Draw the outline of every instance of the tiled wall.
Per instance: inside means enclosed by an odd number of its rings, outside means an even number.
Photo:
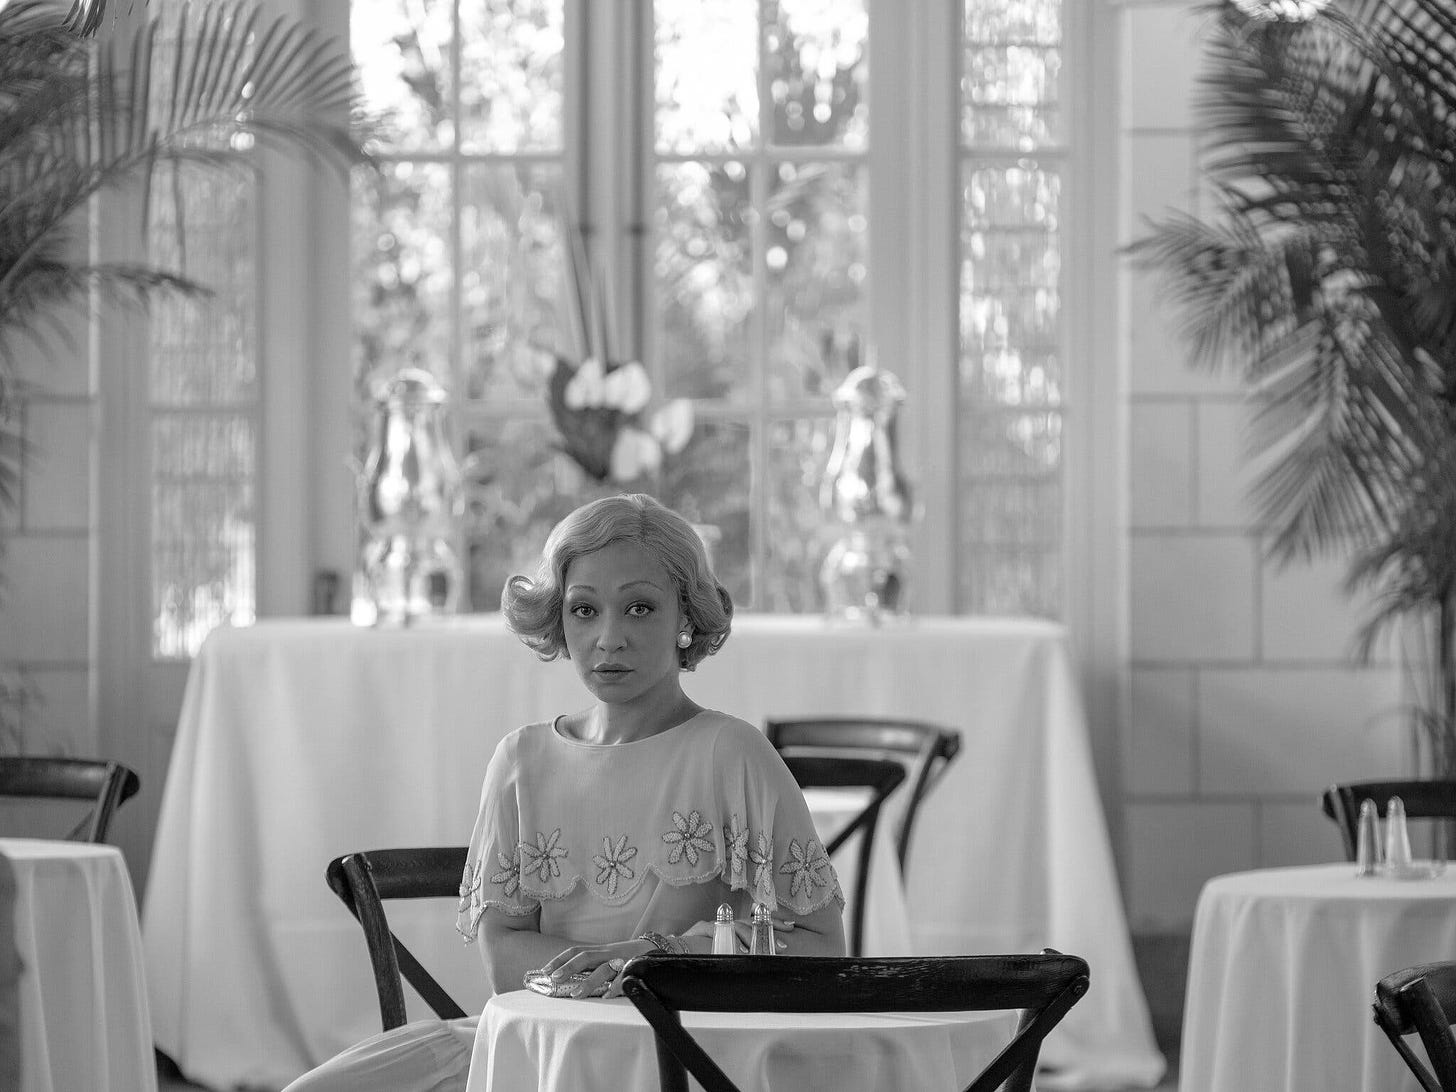
[[[17,510],[6,515],[5,556],[0,566],[0,669],[11,682],[18,678],[35,697],[19,705],[19,739],[0,740],[0,748],[55,754],[95,754],[97,745],[90,695],[93,667],[90,630],[92,517],[91,480],[95,406],[87,365],[86,316],[74,314],[70,346],[53,339],[45,348],[23,347],[20,373],[34,388],[19,404],[19,421],[30,450],[24,462]]]
[[[1189,928],[1199,888],[1209,876],[1244,868],[1339,859],[1337,833],[1316,806],[1318,791],[1334,780],[1402,773],[1408,765],[1404,734],[1395,715],[1400,677],[1387,657],[1371,666],[1356,667],[1348,654],[1363,608],[1342,595],[1343,564],[1334,560],[1279,569],[1263,560],[1264,547],[1244,498],[1244,399],[1235,377],[1193,369],[1158,303],[1150,276],[1127,266],[1124,273],[1126,389],[1129,436],[1129,702],[1122,739],[1127,909],[1135,933],[1178,932]],[[1203,17],[1185,3],[1147,0],[1122,4],[1121,106],[1123,239],[1144,233],[1143,217],[1174,208],[1205,213],[1196,163],[1198,140],[1191,108]]]

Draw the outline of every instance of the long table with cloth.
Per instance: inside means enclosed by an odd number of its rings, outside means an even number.
[[[517,726],[583,707],[590,701],[569,662],[540,662],[493,614],[440,620],[403,629],[362,629],[340,619],[286,619],[214,631],[192,665],[162,803],[142,918],[156,1043],[194,1080],[217,1087],[281,1084],[380,1027],[362,933],[323,883],[328,860],[359,848],[465,843],[470,833],[486,765],[498,741]],[[1081,708],[1061,626],[1040,620],[927,616],[870,627],[809,616],[739,615],[725,648],[683,678],[689,697],[760,725],[770,716],[854,713],[918,717],[961,729],[963,749],[922,806],[907,867],[905,894],[914,949],[920,954],[1008,953],[1052,947],[1089,960],[1092,989],[1045,1043],[1043,1089],[1154,1086],[1164,1070],[1134,964]],[[453,913],[425,904],[394,903],[388,912],[402,938],[469,1011],[480,1012],[488,996],[478,958],[453,932]]]

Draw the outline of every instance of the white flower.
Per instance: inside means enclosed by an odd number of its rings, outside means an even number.
[[[645,369],[639,361],[629,361],[606,375],[602,387],[604,404],[618,409],[628,415],[635,415],[645,408],[651,396],[651,385]]]
[[[676,454],[686,446],[692,434],[694,426],[694,412],[691,400],[679,398],[665,404],[654,413],[649,423],[649,430],[668,454]]]
[[[596,357],[589,357],[581,363],[568,383],[564,393],[564,401],[568,408],[577,409],[601,406],[605,399],[605,377],[602,363]]]
[[[660,468],[662,460],[662,449],[654,438],[640,429],[628,426],[621,429],[614,442],[610,462],[610,475],[613,480],[624,483],[629,482],[643,474],[652,473]]]

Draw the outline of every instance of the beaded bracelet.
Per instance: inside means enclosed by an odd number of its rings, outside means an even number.
[[[645,940],[652,944],[656,950],[672,954],[686,954],[679,938],[666,936],[654,931],[646,931],[638,936],[637,939]]]

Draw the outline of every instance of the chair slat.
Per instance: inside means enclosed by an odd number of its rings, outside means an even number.
[[[960,751],[961,739],[959,731],[923,721],[905,718],[837,715],[793,718],[771,717],[765,723],[765,734],[782,755],[833,754],[895,760],[905,767],[908,785],[905,804],[896,825],[896,857],[904,874],[914,824],[925,797]]]
[[[0,756],[0,797],[66,799],[92,801],[91,811],[65,836],[71,840],[82,840],[94,843],[105,842],[115,811],[140,789],[139,776],[127,766],[111,760],[46,756]]]
[[[711,1092],[736,1092],[736,1088],[681,1024],[680,1012],[915,1012],[1023,1009],[1014,1038],[967,1088],[967,1092],[986,1092],[1003,1087],[1018,1092],[1029,1090],[1042,1040],[1088,989],[1089,975],[1085,960],[1048,950],[1040,955],[962,956],[927,958],[859,958],[722,956],[708,959],[651,954],[629,961],[622,974],[623,990],[653,1028],[657,1038],[661,1088],[666,1092],[684,1089],[688,1072]]]
[[[383,903],[384,899],[457,897],[467,854],[467,846],[385,849],[361,851],[334,859],[326,868],[326,882],[362,926],[375,978],[383,1028],[386,1032],[407,1022],[403,981],[407,981],[441,1019],[457,1019],[467,1014],[390,929]]]

